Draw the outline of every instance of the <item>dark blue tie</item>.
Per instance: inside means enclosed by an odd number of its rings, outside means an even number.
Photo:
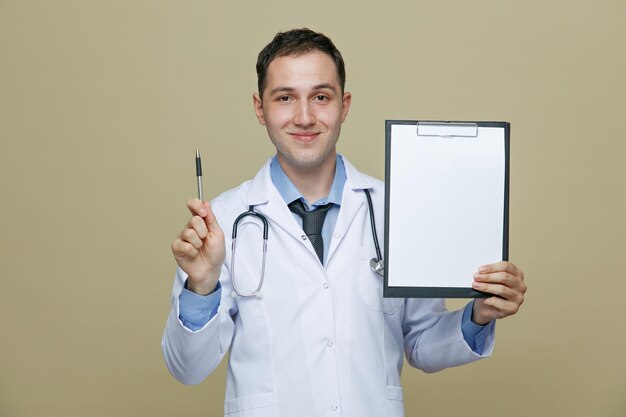
[[[309,239],[321,263],[323,264],[324,254],[324,247],[321,233],[325,218],[328,211],[332,206],[332,203],[317,207],[316,209],[309,211],[306,210],[301,199],[297,199],[288,205],[289,209],[294,213],[298,214],[302,218],[303,224],[302,226],[303,230]]]

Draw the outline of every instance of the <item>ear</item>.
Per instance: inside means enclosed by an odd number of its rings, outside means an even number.
[[[261,98],[258,93],[253,93],[253,104],[255,113],[258,120],[261,125],[265,126],[265,123],[263,109],[263,103]]]
[[[347,117],[351,103],[351,99],[352,97],[351,93],[347,92],[344,92],[342,100],[342,123],[344,122]]]

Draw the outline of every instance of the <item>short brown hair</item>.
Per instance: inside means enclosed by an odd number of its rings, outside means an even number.
[[[335,64],[342,92],[344,91],[346,75],[344,62],[340,52],[329,38],[323,34],[315,32],[307,28],[303,28],[277,33],[271,42],[262,49],[258,56],[256,67],[258,82],[258,91],[261,98],[266,85],[266,77],[268,68],[271,62],[276,58],[286,56],[297,56],[305,54],[312,51],[319,51],[329,55]]]

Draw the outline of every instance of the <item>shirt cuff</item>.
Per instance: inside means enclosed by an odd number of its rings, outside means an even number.
[[[186,288],[187,281],[179,297],[179,318],[184,326],[192,331],[196,331],[200,329],[217,314],[221,298],[221,285],[218,280],[216,288],[213,292],[205,296],[190,291]]]
[[[494,320],[485,325],[479,325],[471,321],[474,300],[473,302],[468,303],[463,312],[461,327],[464,339],[475,354],[483,355],[486,340],[489,335],[494,324]]]

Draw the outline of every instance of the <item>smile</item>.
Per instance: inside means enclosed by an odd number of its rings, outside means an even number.
[[[295,132],[289,134],[295,139],[300,142],[306,143],[314,141],[318,136],[319,136],[320,132]]]

